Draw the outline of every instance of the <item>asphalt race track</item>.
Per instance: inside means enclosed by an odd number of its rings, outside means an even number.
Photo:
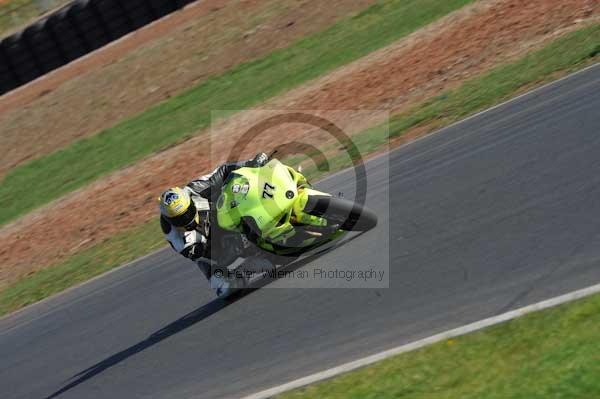
[[[429,335],[600,282],[600,64],[592,68],[395,151],[387,159],[381,158],[368,162],[368,205],[380,214],[380,226],[316,260],[325,264],[350,262],[367,264],[390,256],[390,289],[260,289],[228,305],[215,299],[195,266],[167,249],[0,321],[0,385],[2,398],[229,398],[251,393]],[[333,191],[352,191],[353,175],[350,171],[323,182],[319,187]],[[381,238],[389,234],[389,250]],[[386,203],[388,179],[390,208]]]

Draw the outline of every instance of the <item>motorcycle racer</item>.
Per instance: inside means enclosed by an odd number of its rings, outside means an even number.
[[[270,158],[264,153],[259,153],[253,159],[246,161],[225,163],[217,167],[212,173],[200,177],[190,182],[182,188],[178,187],[169,188],[159,196],[160,224],[166,239],[174,250],[195,262],[208,280],[210,286],[215,292],[217,296],[225,296],[230,292],[231,281],[221,272],[215,273],[215,270],[222,270],[239,258],[249,254],[252,250],[247,239],[239,233],[229,232],[219,229],[216,219],[216,215],[212,205],[220,194],[221,188],[231,172],[242,167],[259,167],[265,165]]]

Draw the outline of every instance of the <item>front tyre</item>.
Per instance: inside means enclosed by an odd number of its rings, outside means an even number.
[[[373,228],[377,225],[377,217],[375,213],[367,208],[348,200],[324,195],[310,195],[303,211],[311,215],[321,217],[334,224],[339,224],[341,230],[350,231],[367,231]]]

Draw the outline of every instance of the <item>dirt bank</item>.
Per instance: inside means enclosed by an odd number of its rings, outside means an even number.
[[[598,14],[598,2],[586,0],[536,0],[525,3],[519,0],[494,0],[480,2],[457,12],[401,41],[293,91],[268,102],[262,108],[319,109],[385,109],[397,111],[448,88],[453,87],[499,63],[512,59],[577,26],[578,21]],[[131,226],[132,221],[141,223],[156,215],[154,198],[164,187],[183,182],[212,168],[205,134],[146,159],[28,215],[0,230],[0,287],[15,281],[22,276],[64,258],[77,249],[89,246]],[[230,144],[242,130],[257,120],[254,114],[250,112],[239,114],[219,126],[219,148],[212,148],[215,153],[228,153]],[[283,138],[280,132],[264,135],[248,148],[248,154],[279,142],[286,142],[307,133],[302,129],[290,129]],[[356,120],[344,121],[350,132],[359,130],[377,119],[367,120],[357,113]]]

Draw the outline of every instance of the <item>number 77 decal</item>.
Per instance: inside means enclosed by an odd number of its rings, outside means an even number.
[[[268,198],[272,199],[273,198],[273,194],[272,192],[275,188],[276,187],[269,184],[270,183],[265,183],[263,188],[262,197],[263,198]]]

